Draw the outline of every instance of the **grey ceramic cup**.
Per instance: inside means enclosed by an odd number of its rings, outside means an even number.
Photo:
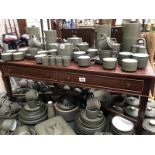
[[[3,121],[2,126],[1,126],[4,131],[14,131],[16,129],[17,125],[17,121],[14,119],[7,119]]]
[[[56,56],[51,56],[49,57],[50,65],[54,66],[55,64],[56,66]]]
[[[118,63],[121,64],[122,64],[122,59],[129,58],[133,57],[132,56],[132,53],[130,52],[123,51],[125,52],[119,52],[118,57]]]
[[[56,66],[63,66],[62,57],[63,56],[56,56]]]
[[[14,133],[16,135],[30,135],[30,128],[28,126],[24,125],[25,126],[17,127]]]
[[[12,59],[12,53],[2,53],[1,55],[1,59],[4,61],[11,61]]]
[[[84,51],[77,51],[73,53],[73,57],[75,62],[78,62],[78,57],[86,54],[86,52]]]
[[[86,105],[86,116],[90,119],[96,119],[98,117],[102,116],[102,112],[97,110],[90,110]]]
[[[11,111],[10,107],[6,105],[2,105],[2,107],[0,109],[0,115],[2,116],[6,116],[4,117],[9,116],[11,115]]]
[[[142,69],[144,69],[146,66],[148,62],[149,55],[146,53],[135,53],[134,55],[133,53],[133,58],[137,60],[138,62],[137,68]]]
[[[103,68],[106,69],[115,69],[117,64],[117,58],[114,58],[110,57],[108,58],[104,58],[103,61]]]
[[[91,58],[94,58],[98,53],[98,49],[91,49],[91,48],[87,50],[87,54],[89,54]]]
[[[137,53],[139,45],[132,45],[131,50],[132,53]]]
[[[33,56],[37,55],[37,53],[39,49],[35,47],[29,47],[28,51],[31,56]]]
[[[121,44],[117,43],[114,43],[112,47],[113,52],[114,51],[117,51],[119,54],[120,50]]]
[[[36,90],[32,89],[30,90],[28,92],[27,91],[25,96],[27,101],[30,101],[37,100],[38,96],[38,92]]]
[[[62,56],[63,66],[67,67],[68,66],[70,65],[71,61],[71,57],[69,56]]]
[[[146,46],[140,45],[138,48],[137,53],[147,53]]]
[[[20,107],[19,108],[19,104],[18,103],[14,103],[10,105],[11,113],[12,114],[14,114],[18,112]]]
[[[39,55],[35,55],[36,63],[41,64],[42,62],[42,58],[46,56],[46,54],[37,54]]]
[[[99,56],[100,60],[103,60],[103,58],[110,57],[112,56],[112,51],[110,50],[99,50]]]
[[[132,59],[126,58],[127,59],[123,59],[122,62],[122,69],[123,71],[132,72],[137,70],[137,66],[138,62],[136,59]]]
[[[22,52],[16,52],[14,53],[13,54],[13,60],[23,60],[24,58],[24,53]]]
[[[47,56],[43,57],[42,58],[42,64],[45,65],[49,65],[49,57]]]
[[[78,59],[78,65],[82,67],[86,67],[91,65],[91,60],[90,56],[86,55],[82,55],[84,56],[79,56]]]

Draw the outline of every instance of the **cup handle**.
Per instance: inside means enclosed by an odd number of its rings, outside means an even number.
[[[118,56],[118,52],[116,51],[112,51],[112,57],[117,58]]]
[[[115,38],[110,38],[110,40],[111,40],[115,43],[117,43],[117,39]]]
[[[102,117],[103,116],[103,112],[102,111],[98,111],[97,117]]]
[[[96,59],[94,58],[90,58],[91,64],[94,64]]]
[[[137,43],[138,45],[140,40],[143,41],[143,45],[146,46],[146,42],[145,38],[139,38],[137,39]]]

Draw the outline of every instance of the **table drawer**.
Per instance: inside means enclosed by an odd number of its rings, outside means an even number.
[[[83,74],[73,73],[67,72],[69,73],[62,72],[64,73],[60,73],[60,80],[61,82],[65,82],[69,83],[78,84],[91,87],[89,86],[100,88],[104,88],[112,90],[122,90],[128,92],[132,91],[133,92],[137,92],[138,94],[142,93],[143,89],[144,82],[143,80],[139,80],[123,78],[119,78],[103,76],[95,75],[88,75]]]
[[[57,72],[55,71],[44,70],[42,69],[30,68],[18,67],[4,66],[3,68],[4,74],[9,75],[22,77],[29,78],[34,78],[38,79],[49,80],[58,81],[58,79]]]

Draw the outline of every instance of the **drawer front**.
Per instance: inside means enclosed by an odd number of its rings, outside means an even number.
[[[57,72],[55,71],[51,71],[40,69],[28,68],[30,69],[22,67],[18,67],[4,66],[3,69],[5,75],[20,76],[18,77],[33,78],[47,80],[59,81],[58,80]]]
[[[91,87],[104,88],[112,90],[117,90],[129,92],[135,92],[139,94],[142,93],[143,89],[144,81],[142,80],[129,79],[123,78],[117,78],[104,76],[92,75],[79,74],[73,73],[67,73],[63,72],[65,73],[60,73],[60,82],[65,82],[69,83],[78,84],[85,86]]]

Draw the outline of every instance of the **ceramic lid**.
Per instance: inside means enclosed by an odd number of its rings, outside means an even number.
[[[147,104],[148,107],[152,107],[155,108],[155,100],[149,98]]]
[[[36,58],[41,57],[43,57],[47,55],[45,54],[40,54],[38,55],[33,56]]]
[[[139,57],[146,57],[150,56],[146,53],[135,53],[131,55],[134,55],[132,56]]]
[[[42,51],[38,51],[37,54],[41,54],[48,53],[48,51],[44,50],[40,50]]]
[[[124,52],[119,52],[119,55],[132,55],[132,53],[131,52],[123,51]]]
[[[144,119],[143,124],[142,125],[144,129],[155,134],[155,119]]]
[[[123,61],[121,62],[132,63],[130,64],[134,63],[137,63],[138,61],[136,59],[126,58],[121,60]]]
[[[51,50],[48,51],[50,52],[57,52],[59,50],[55,49],[51,49]]]
[[[128,105],[135,106],[139,106],[140,102],[140,101],[137,97],[131,96],[126,98],[126,102]]]
[[[16,52],[14,53],[12,54],[14,55],[23,55],[23,52]]]
[[[5,52],[12,53],[17,52],[17,50],[8,50]]]
[[[74,54],[86,54],[86,52],[84,51],[78,51],[74,52]]]
[[[2,53],[1,55],[3,56],[12,55],[12,53],[8,53],[10,52],[6,53]]]
[[[86,42],[82,42],[82,43],[77,44],[79,45],[88,45],[88,43]]]
[[[117,61],[117,58],[109,57],[105,58],[103,58],[103,61],[108,61],[109,62],[113,61]]]
[[[91,48],[86,51],[91,52],[95,52],[99,50],[97,49],[95,49]]]
[[[133,130],[134,126],[134,124],[130,121],[120,116],[115,116],[114,118],[113,116],[112,122],[113,126],[117,129],[121,131],[127,132]]]
[[[79,56],[78,59],[90,59],[90,56],[84,55],[83,56]]]
[[[128,106],[124,108],[126,114],[127,114],[134,117],[138,117],[139,108],[132,106]]]
[[[155,117],[155,108],[149,107],[147,107],[145,112],[145,116],[150,117]]]

